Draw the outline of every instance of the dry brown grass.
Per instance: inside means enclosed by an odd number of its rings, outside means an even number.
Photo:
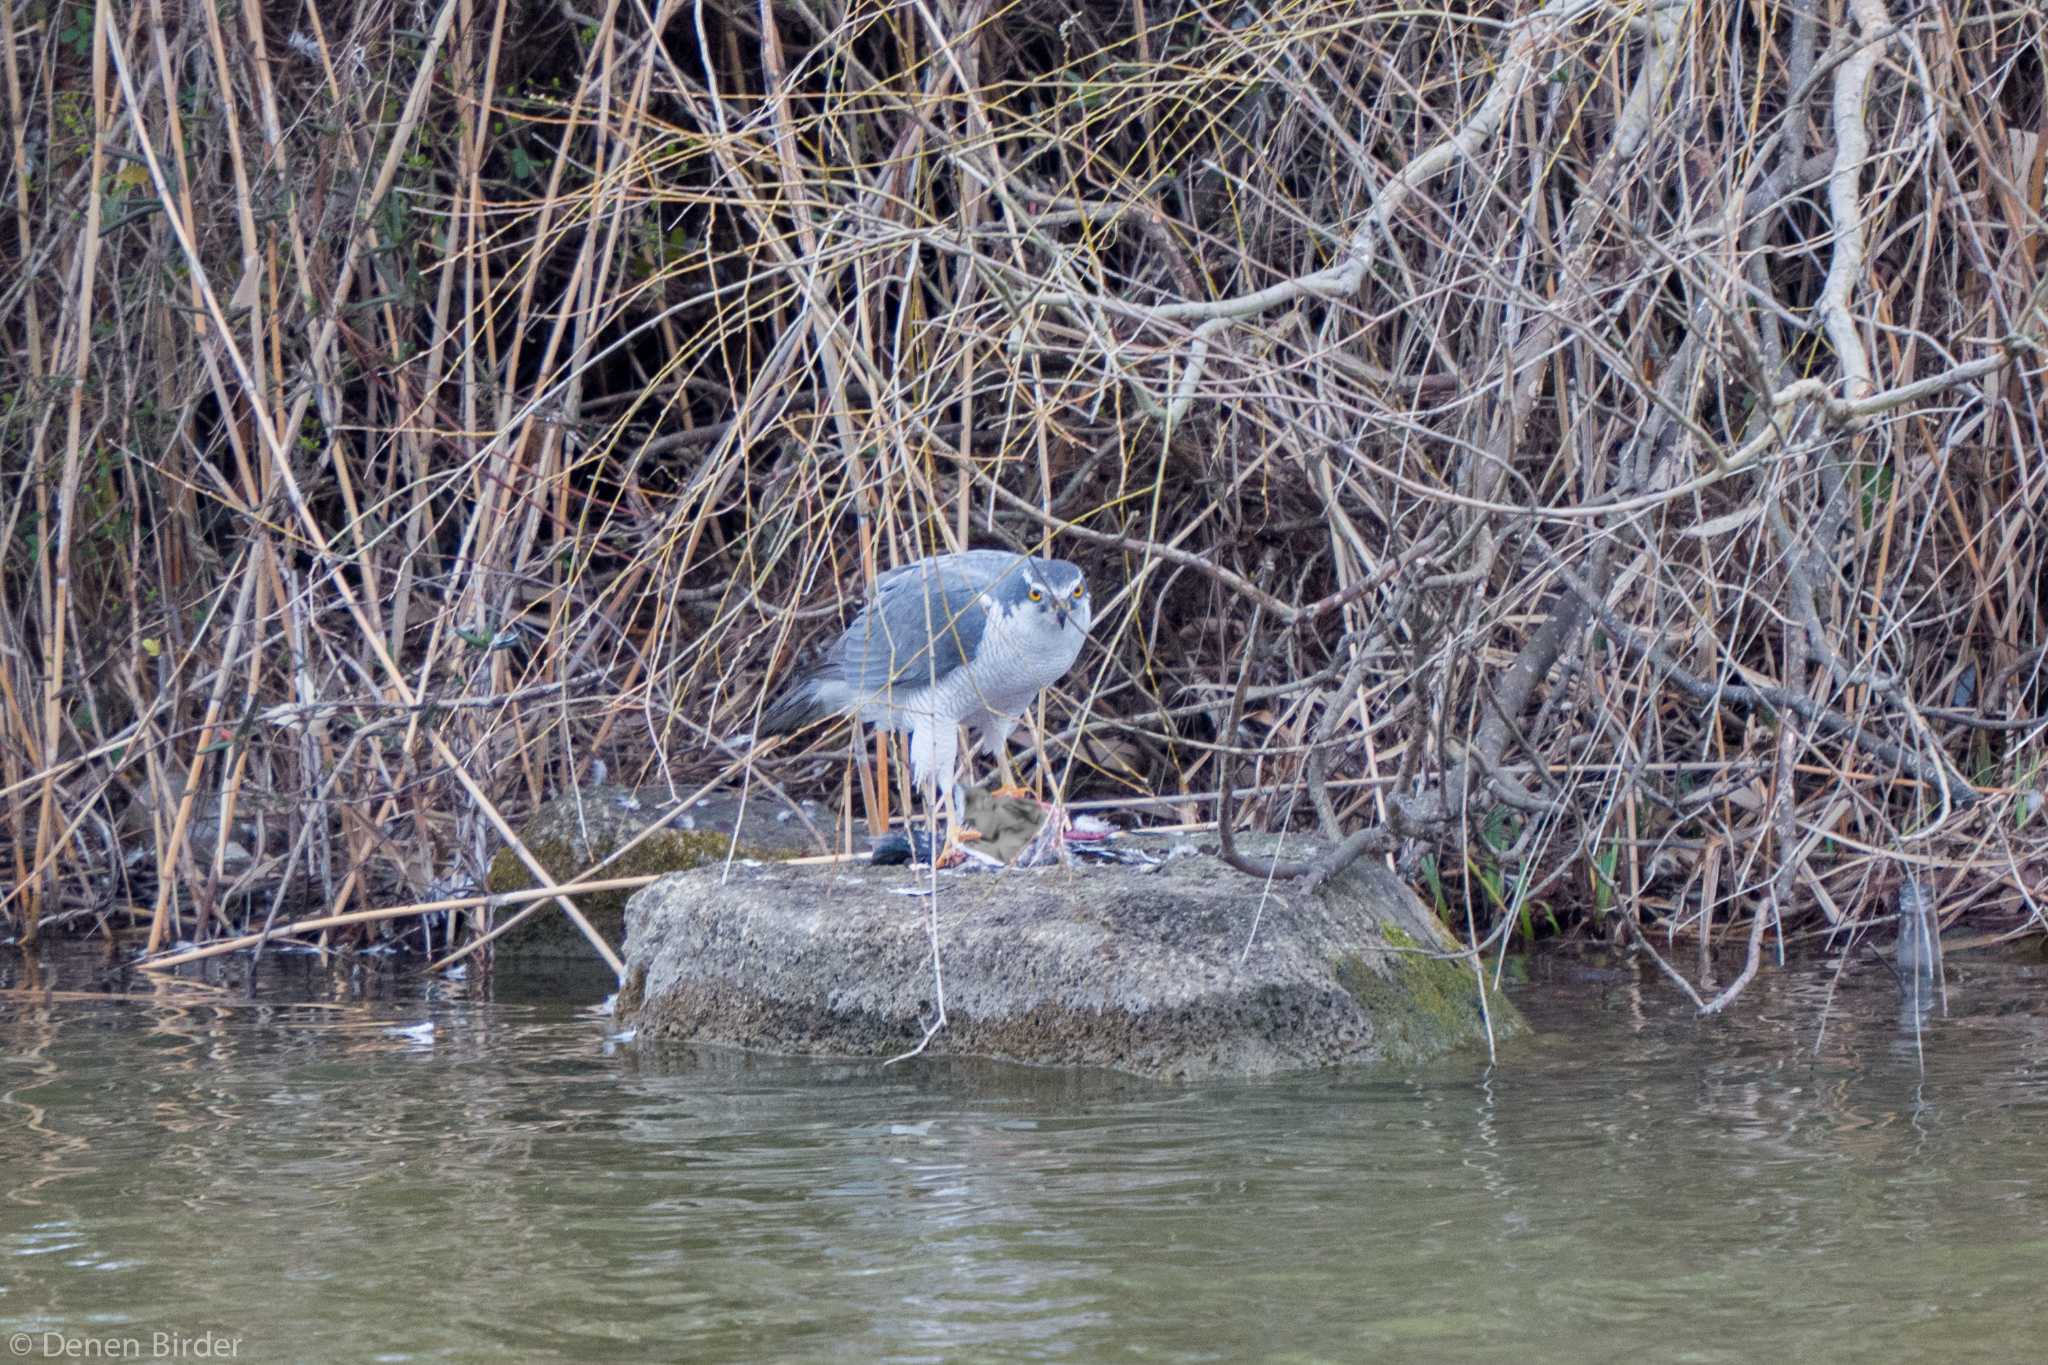
[[[1408,857],[1461,920],[1645,925],[1656,943],[1716,932],[1853,932],[1910,872],[1995,930],[2041,925],[2045,571],[2041,268],[2047,22],[2034,6],[1516,4],[1463,14],[1324,3],[702,7],[212,5],[0,5],[10,168],[0,202],[6,397],[0,412],[0,845],[16,924],[136,912],[163,937],[212,933],[248,890],[344,912],[478,860],[511,815],[591,767],[691,786],[730,774],[763,688],[889,563],[968,543],[1047,547],[1090,570],[1100,643],[1046,709],[1046,748],[1071,797],[1198,793],[1257,779],[1241,822],[1314,822]],[[841,740],[764,763],[782,787],[840,792]],[[194,832],[256,812],[272,827],[245,867]]]

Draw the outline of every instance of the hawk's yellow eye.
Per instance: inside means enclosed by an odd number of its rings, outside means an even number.
[[[1073,595],[1077,600],[1085,595],[1085,589],[1083,585],[1077,584],[1073,591]]]
[[[1035,587],[1029,590],[1029,599],[1033,602],[1040,602],[1043,598],[1043,594],[1040,589]]]

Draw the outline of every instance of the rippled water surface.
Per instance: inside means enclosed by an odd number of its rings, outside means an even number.
[[[1187,1088],[957,1061],[883,1069],[609,1041],[602,979],[518,979],[454,988],[389,975],[279,971],[250,1005],[236,986],[110,983],[75,955],[35,965],[0,959],[0,1321],[12,1358],[44,1359],[58,1348],[193,1359],[234,1346],[237,1360],[1320,1360],[1487,1361],[2024,1360],[2045,1354],[2039,1299],[2048,1270],[2048,968],[1951,962],[1951,1016],[1929,1020],[1918,1045],[1890,975],[1870,957],[1768,973],[1727,1019],[1699,1022],[1669,989],[1625,959],[1540,958],[1516,969],[1540,1036],[1410,1073]]]

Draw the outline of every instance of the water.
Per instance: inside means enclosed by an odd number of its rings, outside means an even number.
[[[1834,962],[1765,975],[1729,1018],[1697,1023],[1671,992],[1624,960],[1536,959],[1515,992],[1543,1036],[1408,1074],[1189,1087],[962,1062],[883,1069],[608,1041],[601,979],[427,987],[390,974],[267,973],[260,1006],[229,990],[179,982],[106,997],[87,961],[73,956],[32,971],[6,961],[0,1007],[0,1325],[14,1359],[72,1353],[271,1361],[581,1360],[2006,1361],[2041,1356],[2038,1298],[2048,1247],[2048,1026],[2037,1013],[2048,968],[1949,961],[1949,1018],[1900,1015],[1896,982],[1865,956],[1830,991]]]

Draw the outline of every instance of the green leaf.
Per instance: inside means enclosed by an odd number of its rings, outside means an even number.
[[[1605,848],[1594,860],[1594,886],[1596,911],[1604,915],[1611,908],[1615,893],[1615,876],[1618,865],[1620,847],[1618,839],[1611,839]]]

